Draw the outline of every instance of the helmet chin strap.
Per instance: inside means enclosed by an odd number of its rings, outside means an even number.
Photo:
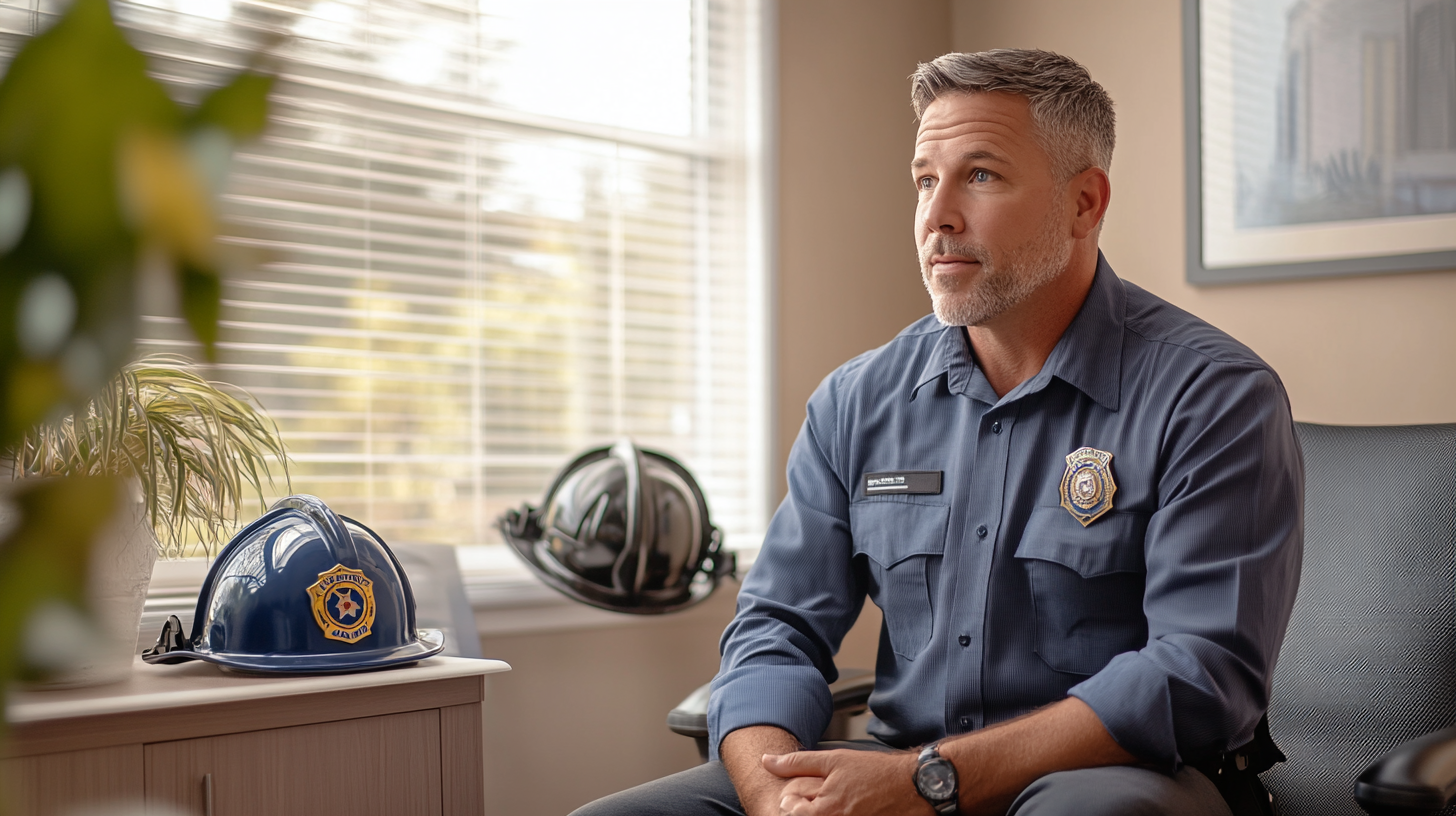
[[[192,648],[191,641],[184,632],[179,618],[175,615],[170,615],[166,621],[155,645],[142,653],[144,657],[160,657],[174,651],[190,652]],[[175,663],[190,659],[190,656],[167,659],[159,659],[154,662],[160,663]]]

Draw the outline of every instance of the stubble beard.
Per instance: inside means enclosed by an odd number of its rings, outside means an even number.
[[[1066,226],[1053,210],[1035,235],[1022,245],[993,253],[986,247],[975,242],[940,233],[932,233],[918,250],[923,282],[932,298],[934,313],[941,324],[947,326],[979,326],[1013,309],[1064,272],[1071,255],[1073,242],[1063,231]],[[936,255],[955,255],[977,259],[981,265],[979,274],[961,289],[953,288],[952,281],[934,278],[929,258]]]

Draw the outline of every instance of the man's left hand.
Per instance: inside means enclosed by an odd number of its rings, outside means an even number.
[[[763,768],[776,776],[790,780],[783,792],[780,809],[785,816],[902,816],[919,813],[935,816],[930,806],[915,790],[912,779],[916,765],[916,754],[907,752],[896,753],[850,750],[827,750],[823,751],[801,751],[779,755],[766,754],[762,759]]]

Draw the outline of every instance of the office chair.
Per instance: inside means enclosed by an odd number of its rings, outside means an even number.
[[[1261,775],[1279,816],[1358,816],[1363,811],[1377,815],[1456,814],[1450,802],[1456,794],[1456,424],[1417,426],[1331,426],[1296,423],[1306,466],[1305,549],[1300,589],[1275,672],[1268,718],[1273,737],[1288,759]],[[708,687],[704,685],[668,716],[671,730],[699,739],[700,752],[706,757]],[[837,719],[863,709],[873,688],[873,673],[847,669],[835,696]]]
[[[1299,592],[1274,676],[1269,718],[1272,735],[1288,759],[1262,775],[1281,816],[1356,816],[1362,807],[1371,814],[1435,813],[1456,793],[1456,642],[1456,425],[1360,427],[1301,424],[1296,425],[1306,466],[1305,553]]]
[[[872,670],[856,668],[841,669],[838,681],[829,685],[834,713],[821,741],[848,739],[850,735],[850,720],[867,710],[869,697],[874,688],[875,676]],[[710,684],[704,684],[695,690],[669,713],[667,722],[670,730],[696,740],[700,757],[706,762],[709,754],[707,715]]]

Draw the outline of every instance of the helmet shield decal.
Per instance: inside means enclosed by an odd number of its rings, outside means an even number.
[[[375,615],[375,605],[371,580],[361,571],[339,566],[318,575],[318,582],[308,587],[314,619],[326,638],[351,643],[361,640],[371,633]]]

